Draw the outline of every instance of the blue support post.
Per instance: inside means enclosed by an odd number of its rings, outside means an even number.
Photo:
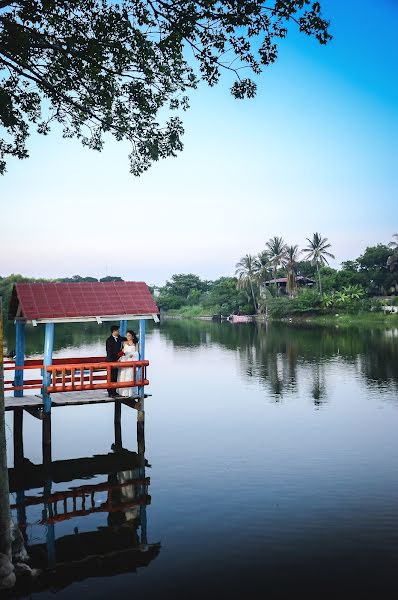
[[[145,360],[145,343],[146,323],[146,319],[139,319],[139,348],[140,360]],[[139,395],[143,397],[141,401],[142,405],[142,412],[144,409],[144,396],[145,390],[144,386],[139,386],[138,391]],[[140,369],[140,375],[142,376],[144,372],[144,369]]]
[[[144,319],[140,319],[139,324],[139,342],[140,360],[144,360],[145,358],[145,342],[146,324],[146,320]]]
[[[25,350],[25,322],[16,320],[16,347],[15,366],[24,366]],[[23,386],[24,374],[23,370],[15,370],[15,386]],[[23,397],[23,390],[14,390],[14,397]]]
[[[126,337],[127,329],[127,320],[120,320],[120,334],[122,337]]]
[[[52,365],[52,358],[54,342],[54,323],[46,323],[45,333],[44,352],[44,357],[43,364],[44,362],[43,377],[43,384],[42,391],[44,410],[45,413],[51,413],[51,400],[50,396],[47,392],[47,387],[50,383],[50,374],[46,372],[46,367]]]
[[[141,551],[145,551],[148,549],[147,528],[147,508],[145,505],[141,505],[140,508],[140,520],[141,532],[140,547]]]

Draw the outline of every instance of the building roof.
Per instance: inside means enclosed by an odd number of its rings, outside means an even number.
[[[18,283],[14,285],[9,308],[9,318],[37,322],[50,322],[97,321],[119,319],[155,318],[159,311],[146,284],[142,282],[72,282],[70,283]]]
[[[315,280],[312,279],[305,276],[297,276],[296,279],[297,282],[310,283],[315,283]],[[287,283],[287,279],[286,277],[282,277],[280,278],[272,279],[265,282],[265,284],[276,283]]]

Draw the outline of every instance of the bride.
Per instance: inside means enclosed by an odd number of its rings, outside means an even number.
[[[124,362],[139,361],[138,343],[138,339],[134,331],[128,330],[126,334],[127,340],[123,343],[122,350],[123,355],[119,359],[120,362]],[[118,382],[122,382],[133,381],[134,377],[134,368],[132,367],[118,368]],[[117,389],[116,392],[119,396],[128,397],[135,395],[138,393],[137,387],[123,387]]]

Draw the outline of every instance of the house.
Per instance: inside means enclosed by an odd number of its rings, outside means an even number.
[[[276,284],[278,291],[282,293],[286,293],[287,281],[287,277],[283,277],[279,278],[273,279],[263,282],[262,286],[266,287],[272,286]],[[297,287],[306,287],[310,288],[316,284],[316,281],[310,278],[303,276],[297,276],[296,281]]]

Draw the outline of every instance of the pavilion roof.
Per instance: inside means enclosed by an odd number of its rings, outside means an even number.
[[[69,283],[16,283],[13,288],[10,304],[9,313],[9,319],[21,319],[34,322],[68,322],[114,320],[120,319],[155,318],[159,311],[145,282],[71,282]]]

